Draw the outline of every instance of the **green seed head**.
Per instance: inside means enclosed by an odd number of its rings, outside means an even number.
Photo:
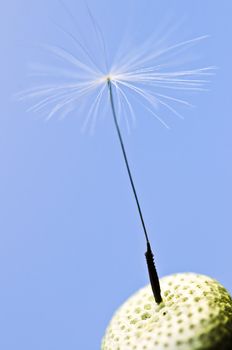
[[[162,278],[160,282],[162,291],[163,303],[156,305],[150,286],[147,286],[128,299],[116,313],[107,328],[105,336],[102,342],[102,350],[232,350],[232,300],[226,289],[216,281],[206,276],[189,273],[183,273]]]

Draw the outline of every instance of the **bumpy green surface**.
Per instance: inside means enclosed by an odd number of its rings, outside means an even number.
[[[124,305],[116,312],[108,327],[104,338],[102,342],[102,350],[232,350],[232,299],[226,290],[216,281],[206,276],[189,273],[168,276],[161,279],[161,286],[163,301],[160,305],[156,305],[150,286],[146,286],[126,301]]]

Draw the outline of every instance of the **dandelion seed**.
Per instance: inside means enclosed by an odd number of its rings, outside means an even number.
[[[119,124],[122,120],[121,115],[129,114],[124,118],[129,131],[130,121],[135,122],[136,114],[133,105],[132,99],[136,99],[141,106],[163,126],[169,130],[169,123],[164,118],[162,110],[169,114],[184,119],[178,110],[178,106],[192,106],[188,101],[179,96],[178,91],[189,92],[202,91],[206,90],[208,79],[214,67],[180,69],[175,71],[172,67],[173,59],[179,56],[186,50],[204,40],[206,35],[175,43],[164,48],[155,48],[152,37],[129,53],[124,54],[119,52],[117,56],[117,61],[109,65],[106,44],[100,26],[88,7],[88,14],[95,32],[104,61],[105,70],[98,68],[91,53],[79,38],[59,26],[61,30],[71,38],[82,53],[81,58],[60,47],[46,45],[42,46],[61,63],[65,64],[65,67],[48,67],[40,65],[34,66],[34,73],[41,77],[55,76],[55,82],[50,84],[42,85],[36,88],[22,92],[18,96],[19,100],[31,99],[36,101],[28,110],[38,113],[45,112],[47,121],[55,115],[64,117],[73,110],[78,110],[81,105],[88,106],[88,112],[83,124],[83,130],[90,129],[93,133],[98,116],[100,105],[110,103],[114,122],[136,203],[146,240],[147,246],[146,256],[150,280],[154,296],[157,303],[162,301],[161,293],[158,276],[154,263],[153,256],[141,208],[131,172]]]

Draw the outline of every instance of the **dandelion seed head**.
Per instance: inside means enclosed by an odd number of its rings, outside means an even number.
[[[102,350],[110,349],[114,350],[119,349],[134,349],[161,350],[168,349],[172,350],[215,349],[226,350],[231,349],[232,300],[225,288],[216,281],[207,276],[191,273],[181,273],[164,277],[160,280],[163,293],[163,301],[160,305],[155,304],[150,285],[143,288],[136,293],[131,297],[117,310],[108,326],[102,342]]]

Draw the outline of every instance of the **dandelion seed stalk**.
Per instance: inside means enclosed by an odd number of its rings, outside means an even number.
[[[161,303],[162,301],[159,279],[155,265],[154,261],[154,257],[149,240],[144,220],[141,208],[136,190],[132,176],[126,152],[123,141],[116,114],[113,94],[112,85],[110,77],[107,80],[108,87],[109,89],[110,101],[114,122],[117,133],[122,151],[129,178],[137,206],[146,241],[147,245],[147,250],[145,254],[147,263],[150,281],[155,300],[157,304]]]

